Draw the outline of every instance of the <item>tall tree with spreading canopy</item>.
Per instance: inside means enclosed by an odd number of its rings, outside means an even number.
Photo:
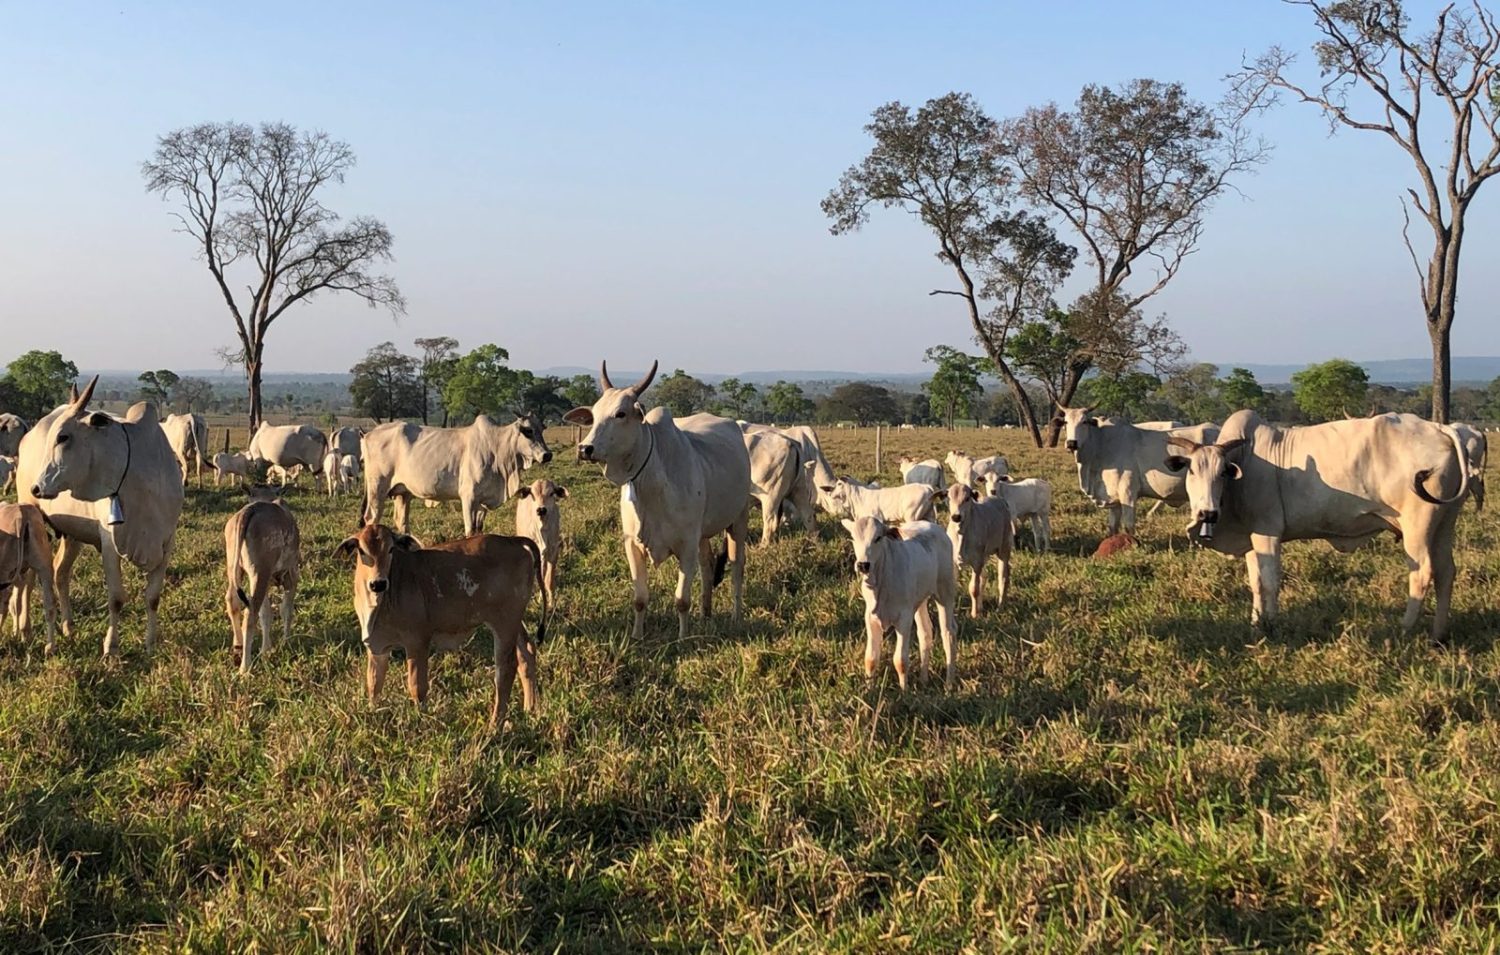
[[[1062,370],[1059,401],[1068,405],[1087,372],[1106,364],[1161,364],[1180,355],[1180,343],[1161,318],[1149,317],[1140,306],[1168,284],[1200,242],[1208,209],[1234,182],[1266,158],[1268,149],[1238,122],[1244,114],[1209,107],[1190,98],[1181,84],[1139,78],[1116,89],[1094,85],[1085,86],[1071,112],[1052,104],[1033,108],[1001,125],[993,142],[1022,197],[1062,222],[1079,240],[1092,272],[1090,286],[1069,309],[1070,333],[1078,342]],[[1150,264],[1155,271],[1145,282],[1126,288],[1138,267]],[[1054,421],[1048,443],[1056,444],[1058,429]]]
[[[806,419],[811,415],[812,403],[805,395],[801,387],[795,383],[779,380],[768,388],[764,400],[765,406],[772,422],[776,424],[792,424]]]
[[[448,336],[415,338],[414,343],[418,349],[418,379],[422,390],[421,415],[423,424],[429,424],[429,416],[435,402],[443,413],[443,427],[448,425],[449,417],[442,399],[443,391],[456,363],[458,356],[458,340]]]
[[[354,409],[380,422],[419,414],[422,401],[422,391],[418,376],[418,365],[416,359],[401,353],[392,342],[384,342],[371,348],[363,359],[350,369],[351,378],[349,390]]]
[[[1277,46],[1246,63],[1232,78],[1245,111],[1266,108],[1285,96],[1321,109],[1332,130],[1344,128],[1380,134],[1408,155],[1419,183],[1402,197],[1403,239],[1416,271],[1432,354],[1431,418],[1442,423],[1450,419],[1451,369],[1451,328],[1455,318],[1460,259],[1470,207],[1481,185],[1500,171],[1500,34],[1494,14],[1478,2],[1442,6],[1431,32],[1417,33],[1399,0],[1286,0],[1309,11],[1318,37],[1312,47],[1321,75],[1314,85],[1294,80],[1295,55]],[[1432,245],[1420,255],[1410,233],[1412,207],[1429,228]]]
[[[521,391],[525,383],[518,372],[508,366],[509,355],[506,349],[492,343],[479,346],[457,359],[444,388],[444,403],[450,418],[462,424],[482,413],[504,420],[507,414],[520,410]]]
[[[140,391],[142,398],[156,402],[164,412],[180,379],[176,373],[167,369],[142,372],[138,377],[141,386]]]
[[[1012,392],[1025,424],[1038,445],[1041,439],[1036,415],[1023,385],[1012,370],[1005,355],[1005,338],[1019,313],[1047,299],[1071,267],[1071,251],[1058,243],[1046,223],[1008,210],[1013,195],[1003,163],[992,147],[999,126],[967,94],[954,92],[928,101],[915,111],[897,101],[877,107],[865,129],[875,143],[860,164],[850,167],[821,205],[835,235],[855,232],[867,222],[871,205],[900,209],[918,218],[937,238],[937,258],[952,268],[960,286],[958,290],[936,290],[932,294],[954,294],[965,303],[975,339]]]
[[[1298,407],[1313,421],[1326,421],[1365,414],[1368,389],[1368,374],[1362,366],[1346,359],[1333,359],[1322,363],[1312,365],[1292,375],[1293,394]]]
[[[304,132],[284,123],[245,124],[226,122],[187,126],[160,137],[154,155],[141,166],[148,191],[181,203],[174,214],[182,231],[193,239],[231,314],[248,389],[250,427],[253,432],[262,418],[262,382],[265,341],[270,327],[294,305],[324,292],[348,292],[399,317],[406,304],[393,278],[373,272],[375,265],[391,259],[392,235],[383,222],[363,215],[345,222],[321,201],[328,188],[341,183],[356,159],[350,147],[320,131]]]
[[[967,354],[944,344],[926,349],[924,360],[937,365],[933,377],[922,386],[929,399],[931,413],[942,421],[949,430],[953,430],[956,418],[961,414],[966,417],[974,413],[983,394],[982,377],[992,370],[984,358]]]
[[[38,419],[64,403],[79,374],[77,366],[54,350],[33,350],[20,355],[9,363],[4,383],[13,405],[0,410],[10,411],[32,420]]]

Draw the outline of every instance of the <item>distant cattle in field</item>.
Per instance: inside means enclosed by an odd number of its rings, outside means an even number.
[[[866,677],[872,680],[880,659],[883,634],[893,628],[897,634],[893,660],[901,689],[907,689],[913,624],[919,641],[920,671],[924,679],[929,675],[933,633],[929,602],[936,602],[945,658],[945,685],[951,690],[956,684],[956,568],[951,542],[941,527],[924,520],[893,527],[874,517],[841,522],[853,541],[855,573],[864,599],[867,640],[865,659]]]
[[[15,469],[17,462],[16,458],[12,457],[0,456],[0,494],[8,492],[13,481]]]
[[[1008,463],[1002,455],[994,455],[976,459],[961,451],[953,450],[945,457],[945,463],[952,473],[955,481],[977,489],[983,488],[986,477],[990,475],[1002,478],[1009,474]]]
[[[188,483],[190,475],[196,475],[197,485],[202,486],[202,470],[207,452],[207,428],[202,415],[192,413],[168,415],[161,423],[161,427],[178,461],[184,485]]]
[[[743,438],[750,461],[750,500],[758,504],[762,513],[761,545],[769,544],[780,526],[783,508],[789,502],[798,503],[803,511],[811,505],[811,496],[804,496],[798,501],[795,493],[799,484],[806,484],[799,442],[779,432],[771,430],[746,431]],[[810,515],[804,515],[804,523],[810,519]]]
[[[18,457],[21,439],[30,428],[30,424],[24,419],[12,413],[0,413],[0,456],[14,458]]]
[[[288,472],[298,465],[315,475],[319,474],[328,449],[328,440],[321,430],[311,425],[271,425],[263,421],[252,437],[246,452],[248,460],[277,466]]]

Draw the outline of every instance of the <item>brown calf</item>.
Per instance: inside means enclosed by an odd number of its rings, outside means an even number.
[[[51,654],[55,648],[56,608],[53,589],[52,550],[42,512],[34,504],[0,504],[0,608],[4,608],[9,600],[9,610],[15,632],[24,638],[30,638],[30,588],[34,579],[41,589],[46,628],[46,653]]]
[[[283,642],[288,640],[295,593],[299,577],[300,533],[295,519],[282,501],[279,493],[268,488],[246,488],[252,501],[229,518],[225,526],[226,579],[225,604],[231,627],[234,655],[240,660],[240,673],[250,672],[252,653],[252,621],[258,618],[262,637],[261,654],[265,655],[271,648],[271,608],[267,599],[272,584],[282,587],[281,611]]]
[[[393,649],[400,648],[406,653],[408,693],[417,704],[425,704],[428,692],[428,662],[432,650],[457,650],[481,624],[493,635],[494,691],[489,727],[495,728],[507,707],[519,666],[525,710],[535,712],[538,702],[535,645],[544,638],[547,610],[546,594],[534,642],[525,635],[523,616],[534,589],[541,582],[541,561],[537,546],[527,538],[480,534],[422,549],[414,539],[380,524],[369,524],[340,544],[337,552],[354,554],[353,599],[368,656],[367,691],[372,703],[379,693]]]

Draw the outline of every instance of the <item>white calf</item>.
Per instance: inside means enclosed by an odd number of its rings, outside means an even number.
[[[569,497],[566,488],[546,479],[539,479],[518,491],[516,510],[516,535],[530,539],[536,544],[540,554],[542,588],[547,604],[555,606],[554,599],[558,557],[561,549],[561,501]]]
[[[1003,605],[1009,583],[1011,558],[1014,534],[1011,512],[1003,496],[993,495],[981,502],[971,487],[955,482],[948,490],[950,518],[948,533],[953,545],[955,560],[960,567],[969,567],[972,572],[969,593],[971,600],[971,616],[978,618],[982,607],[982,580],[985,567],[992,556],[997,562],[997,606]]]
[[[919,460],[903,457],[898,462],[903,484],[922,484],[930,486],[935,490],[943,490],[943,478],[942,465],[935,459]]]
[[[946,661],[945,686],[952,690],[956,681],[956,576],[952,545],[940,526],[923,520],[892,528],[877,518],[864,517],[841,522],[854,541],[855,570],[864,599],[867,636],[865,663],[867,678],[873,679],[880,655],[882,637],[889,628],[897,631],[893,661],[901,688],[906,690],[912,627],[915,622],[919,643],[922,679],[928,678],[933,632],[928,602],[935,599]]]
[[[1052,489],[1049,482],[1038,478],[1010,481],[991,475],[986,478],[986,487],[990,495],[1003,497],[1008,505],[1017,534],[1024,521],[1029,521],[1033,536],[1035,548],[1041,553],[1050,549],[1050,513],[1052,497]]]
[[[893,488],[882,488],[862,484],[847,477],[837,479],[834,485],[821,487],[825,507],[834,513],[853,518],[871,517],[886,521],[929,521],[935,516],[934,500],[935,492],[929,485],[908,484]]]

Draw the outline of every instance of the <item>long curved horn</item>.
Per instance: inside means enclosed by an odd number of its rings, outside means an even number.
[[[607,361],[601,359],[600,379],[601,391],[610,389],[614,387],[607,373]]]
[[[98,375],[95,375],[86,387],[75,399],[72,404],[73,410],[78,411],[84,410],[91,399],[98,381]]]
[[[1169,435],[1165,443],[1169,446],[1174,446],[1182,449],[1191,454],[1200,449],[1202,445],[1184,436]]]
[[[658,369],[659,360],[654,360],[650,369],[643,378],[629,389],[631,391],[638,396],[646,390],[654,379]]]

